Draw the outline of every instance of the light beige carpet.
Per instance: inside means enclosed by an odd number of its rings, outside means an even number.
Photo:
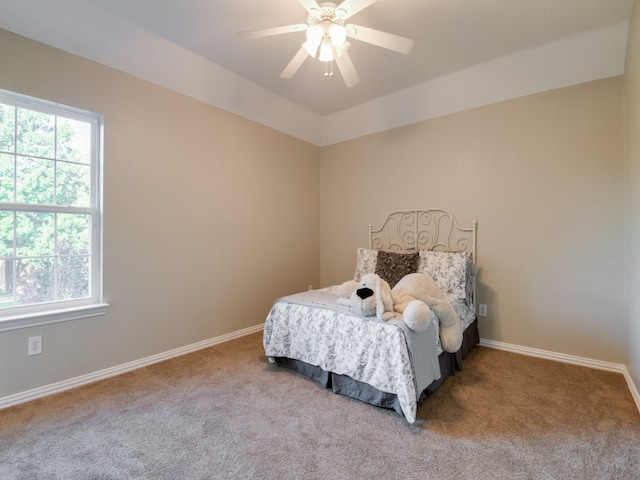
[[[399,414],[339,396],[298,375],[269,365],[262,353],[261,334],[256,334],[67,392],[0,411],[0,479],[225,479],[229,478],[284,479],[640,479],[640,417],[622,375],[579,367],[478,347],[465,359],[463,370],[447,380],[434,396],[422,403],[417,414],[424,423],[411,427]]]

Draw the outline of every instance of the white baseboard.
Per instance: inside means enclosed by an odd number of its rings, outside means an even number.
[[[599,361],[582,357],[515,345],[486,339],[480,339],[480,345],[487,347],[540,358],[602,370],[620,373],[624,376],[639,413],[640,413],[640,394],[626,366],[625,365]]]
[[[66,380],[5,397],[0,398],[0,409],[9,407],[54,394],[125,373],[172,358],[190,353],[263,330],[264,324],[255,326],[192,344],[148,357],[124,364]],[[526,347],[519,346],[481,338],[480,345],[485,347],[508,351],[515,353],[608,371],[622,373],[627,383],[637,408],[640,414],[640,395],[625,365],[599,361],[586,358]]]
[[[0,398],[0,409],[16,405],[98,381],[102,380],[163,361],[235,339],[263,330],[264,324],[255,326],[185,346],[124,364],[48,385],[5,397]]]

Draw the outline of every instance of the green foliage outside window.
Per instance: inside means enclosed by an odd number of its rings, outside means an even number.
[[[23,305],[53,301],[86,298],[90,293],[91,214],[80,210],[91,206],[91,145],[92,125],[86,122],[0,103],[0,307]],[[56,207],[79,207],[79,211],[68,212]]]

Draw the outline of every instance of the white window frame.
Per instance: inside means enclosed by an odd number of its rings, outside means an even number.
[[[91,263],[90,296],[83,299],[59,301],[30,305],[10,307],[0,309],[0,331],[4,331],[72,320],[105,314],[109,305],[103,300],[102,191],[103,165],[103,115],[4,90],[0,90],[0,102],[5,104],[90,123],[92,127],[91,164],[91,207],[73,207],[8,203],[0,203],[0,208],[4,211],[33,211],[63,213],[85,213],[91,215]]]

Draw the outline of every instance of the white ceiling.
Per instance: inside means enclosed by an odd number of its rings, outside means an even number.
[[[348,89],[339,74],[324,78],[324,64],[309,57],[292,80],[281,80],[278,75],[302,45],[304,32],[247,40],[236,39],[235,32],[306,22],[306,11],[298,0],[35,0],[1,0],[0,5],[0,27],[124,71],[258,121],[315,144],[328,144],[355,136],[521,95],[619,74],[624,70],[627,26],[634,0],[378,0],[348,21],[410,38],[416,42],[410,54],[404,55],[353,40],[349,52],[362,82]]]

